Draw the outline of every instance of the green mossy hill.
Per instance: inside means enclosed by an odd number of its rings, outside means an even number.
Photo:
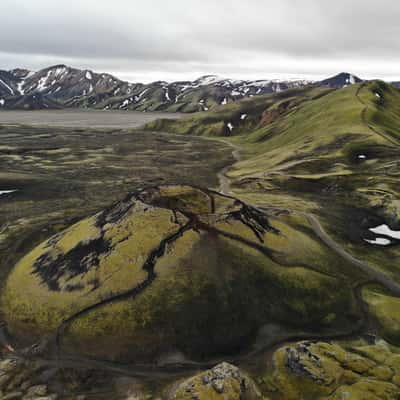
[[[352,327],[357,319],[357,309],[348,277],[333,277],[330,271],[339,267],[332,254],[311,237],[240,201],[211,191],[187,186],[168,186],[141,190],[102,212],[78,223],[45,241],[22,259],[9,276],[1,300],[2,309],[12,334],[23,342],[33,342],[57,332],[61,350],[78,352],[88,356],[116,360],[150,361],[171,350],[179,350],[192,359],[202,359],[241,350],[251,344],[259,328],[273,321],[290,325],[291,329],[308,329],[331,332]],[[319,260],[304,250],[304,245],[314,250],[323,258]]]
[[[377,340],[372,343],[370,337],[368,342],[362,339],[348,343],[302,342],[280,348],[274,355],[274,369],[261,376],[258,380],[261,391],[275,400],[340,400],[344,399],[359,400],[398,400],[400,396],[400,349],[391,346],[382,340]]]
[[[214,107],[211,111],[198,113],[196,115],[181,119],[182,120],[159,119],[145,125],[143,130],[166,132],[204,136],[224,137],[243,134],[253,131],[267,125],[281,116],[288,113],[297,106],[302,103],[319,97],[331,91],[331,89],[323,88],[313,88],[298,88],[271,95],[253,97],[224,105]]]
[[[400,131],[400,92],[392,87],[381,82],[374,82],[366,84],[359,84],[331,92],[317,99],[305,102],[291,112],[264,126],[243,136],[242,141],[244,159],[234,165],[228,175],[233,181],[232,187],[241,198],[254,201],[255,197],[263,197],[267,202],[276,201],[279,207],[282,202],[294,209],[302,208],[300,202],[291,200],[286,196],[305,199],[312,208],[312,202],[317,203],[329,199],[331,205],[333,197],[337,206],[360,207],[377,211],[390,222],[396,223],[400,216],[400,209],[398,199],[398,169],[397,158],[400,142],[394,133]],[[379,121],[386,121],[385,125]]]
[[[387,246],[379,245],[381,238],[369,230],[384,223],[397,231],[400,225],[399,159],[400,141],[398,135],[400,131],[400,91],[382,82],[374,81],[329,92],[323,96],[303,103],[289,113],[284,114],[269,124],[248,133],[234,142],[242,145],[242,160],[234,165],[228,172],[233,193],[244,201],[257,205],[292,211],[311,212],[316,215],[326,231],[344,248],[357,258],[362,259],[374,268],[383,272],[396,282],[400,282],[400,267],[392,261],[400,258],[400,240],[391,237]]]
[[[244,138],[243,146],[254,154],[235,167],[237,175],[245,176],[266,171],[272,171],[301,176],[321,174],[345,174],[345,165],[362,164],[363,159],[357,159],[358,155],[363,154],[367,156],[367,161],[375,157],[368,158],[369,152],[365,154],[361,152],[375,146],[382,150],[393,151],[395,144],[389,134],[385,135],[380,131],[374,131],[371,127],[374,121],[391,116],[397,121],[394,116],[400,114],[394,105],[400,101],[400,93],[390,86],[378,83],[360,84],[327,93],[315,99],[302,103],[296,108],[270,123],[248,133]],[[378,90],[382,93],[380,98],[376,97]],[[391,102],[384,103],[387,96]],[[344,164],[340,170],[337,163]]]

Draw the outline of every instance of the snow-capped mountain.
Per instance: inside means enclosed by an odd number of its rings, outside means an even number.
[[[137,91],[122,98],[116,97],[111,98],[106,101],[106,107],[116,109],[128,109],[144,111],[160,111],[187,112],[206,111],[218,105],[223,105],[230,102],[257,95],[261,95],[286,90],[292,87],[297,87],[309,83],[302,81],[250,81],[226,79],[211,75],[207,75],[200,78],[194,81],[185,81],[169,83],[160,81],[147,85],[141,86]]]
[[[0,71],[0,109],[29,109],[74,107],[106,109],[152,111],[186,112],[207,111],[218,105],[222,105],[248,97],[274,93],[309,84],[338,88],[363,81],[356,76],[348,73],[343,73],[319,82],[315,82],[303,80],[238,80],[228,79],[212,75],[203,76],[193,81],[182,81],[169,83],[161,81],[148,84],[134,83],[123,81],[109,74],[77,69],[62,65],[57,65],[35,72],[23,69],[16,69],[9,71]]]
[[[120,80],[109,74],[98,74],[88,70],[81,70],[68,67],[64,65],[58,65],[34,72],[18,69],[6,72],[14,78],[10,81],[11,87],[15,95],[27,95],[35,93],[52,97],[57,100],[61,100],[66,101],[75,98],[79,98],[91,95],[99,95],[103,94],[116,95],[122,90],[126,93],[130,93],[135,85]]]
[[[321,81],[317,83],[320,86],[328,86],[334,88],[341,88],[346,86],[349,85],[362,82],[363,80],[356,76],[352,74],[344,72],[343,72],[327,79]]]
[[[295,87],[306,85],[312,82],[302,80],[294,81],[262,80],[251,81],[226,79],[213,75],[207,75],[193,81],[185,81],[168,83],[160,81],[149,84],[131,83],[123,81],[109,74],[95,72],[88,70],[81,70],[62,65],[57,65],[34,72],[23,69],[16,69],[9,71],[0,71],[0,108],[13,109],[30,109],[76,107],[107,109],[150,111],[193,112],[209,110],[217,105],[223,105],[247,97],[283,91]]]
[[[16,95],[18,92],[16,88],[18,81],[17,77],[13,75],[14,74],[10,71],[4,71],[0,70],[0,96],[3,97],[7,97]]]

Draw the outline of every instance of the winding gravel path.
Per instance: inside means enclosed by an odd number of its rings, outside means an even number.
[[[236,145],[233,144],[228,141],[222,140],[221,139],[217,141],[219,141],[224,143],[228,145],[233,149],[232,154],[233,157],[235,161],[232,165],[229,165],[224,168],[217,174],[218,176],[219,181],[220,185],[219,188],[219,192],[224,195],[228,195],[232,194],[231,185],[231,180],[227,175],[227,173],[232,167],[235,163],[241,160],[240,152],[240,148]]]
[[[316,235],[331,249],[343,258],[359,269],[369,277],[372,280],[378,283],[387,289],[395,296],[400,297],[400,286],[387,275],[386,274],[375,269],[365,262],[356,258],[346,251],[345,249],[332,239],[324,229],[314,214],[302,213],[305,217],[311,226]]]

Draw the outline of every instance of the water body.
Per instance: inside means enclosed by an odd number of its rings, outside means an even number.
[[[174,119],[183,117],[186,114],[174,113],[150,112],[124,111],[118,111],[86,110],[69,109],[65,110],[53,110],[21,111],[18,110],[12,111],[5,110],[0,112],[0,124],[12,124],[36,126],[71,127],[111,128],[133,128],[138,127],[159,118],[165,118]]]

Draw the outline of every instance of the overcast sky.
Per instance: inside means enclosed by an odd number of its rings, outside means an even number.
[[[55,64],[63,63],[80,68],[88,68],[101,72],[110,72],[129,81],[142,81],[192,79],[204,74],[215,74],[236,78],[320,78],[343,71],[352,72],[364,78],[400,79],[400,0],[159,0],[0,0],[0,70],[21,67],[38,69]]]

